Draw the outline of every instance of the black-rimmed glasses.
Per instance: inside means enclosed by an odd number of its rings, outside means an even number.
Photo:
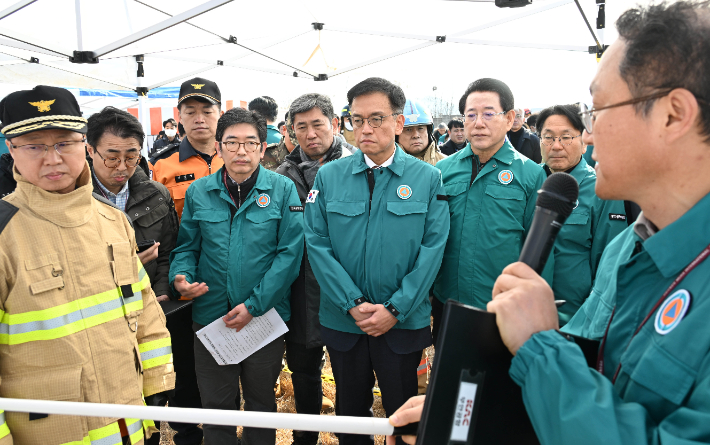
[[[253,141],[240,142],[234,141],[226,141],[224,142],[220,142],[220,146],[224,149],[235,154],[239,149],[242,145],[247,153],[252,153],[256,151],[261,145],[259,142]]]

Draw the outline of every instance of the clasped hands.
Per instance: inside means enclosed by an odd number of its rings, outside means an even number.
[[[367,302],[352,308],[348,311],[355,320],[358,327],[365,333],[374,337],[377,337],[389,331],[398,321],[382,304],[372,304]]]

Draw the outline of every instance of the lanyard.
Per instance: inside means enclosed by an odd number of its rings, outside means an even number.
[[[669,295],[691,271],[706,259],[710,254],[710,244],[676,277],[676,278],[666,290],[634,332],[625,350],[627,349],[633,339],[652,316]],[[600,344],[597,361],[597,371],[603,374],[604,366],[604,350],[609,330],[615,314],[616,305],[613,310],[602,340]],[[617,378],[621,368],[621,362],[620,360],[611,382],[614,384]]]

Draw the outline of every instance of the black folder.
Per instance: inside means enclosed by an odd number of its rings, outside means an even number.
[[[159,302],[160,305],[166,317],[192,304],[192,300],[168,300]]]
[[[418,431],[417,445],[459,445],[506,444],[535,445],[539,443],[524,406],[520,387],[511,379],[508,372],[513,358],[501,339],[494,314],[450,300],[445,305],[429,386]],[[576,342],[581,346],[590,366],[594,366],[599,342],[576,338]]]

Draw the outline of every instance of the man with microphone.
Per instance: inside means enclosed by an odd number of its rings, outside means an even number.
[[[710,3],[683,1],[633,9],[623,14],[616,23],[621,38],[606,50],[591,86],[594,108],[582,113],[585,123],[585,143],[594,144],[597,176],[596,193],[603,199],[633,200],[643,209],[636,223],[611,242],[603,254],[592,293],[575,317],[586,319],[579,335],[602,338],[596,370],[588,367],[579,347],[559,332],[553,294],[549,286],[527,266],[518,262],[507,267],[497,281],[487,310],[495,313],[503,341],[514,356],[509,374],[522,390],[524,403],[541,444],[685,444],[708,443],[710,435],[710,335],[706,325],[710,312],[710,230],[710,155],[710,86],[704,79],[710,63],[704,56],[710,47]],[[411,400],[392,417],[393,424],[410,423],[421,411],[421,399]]]

